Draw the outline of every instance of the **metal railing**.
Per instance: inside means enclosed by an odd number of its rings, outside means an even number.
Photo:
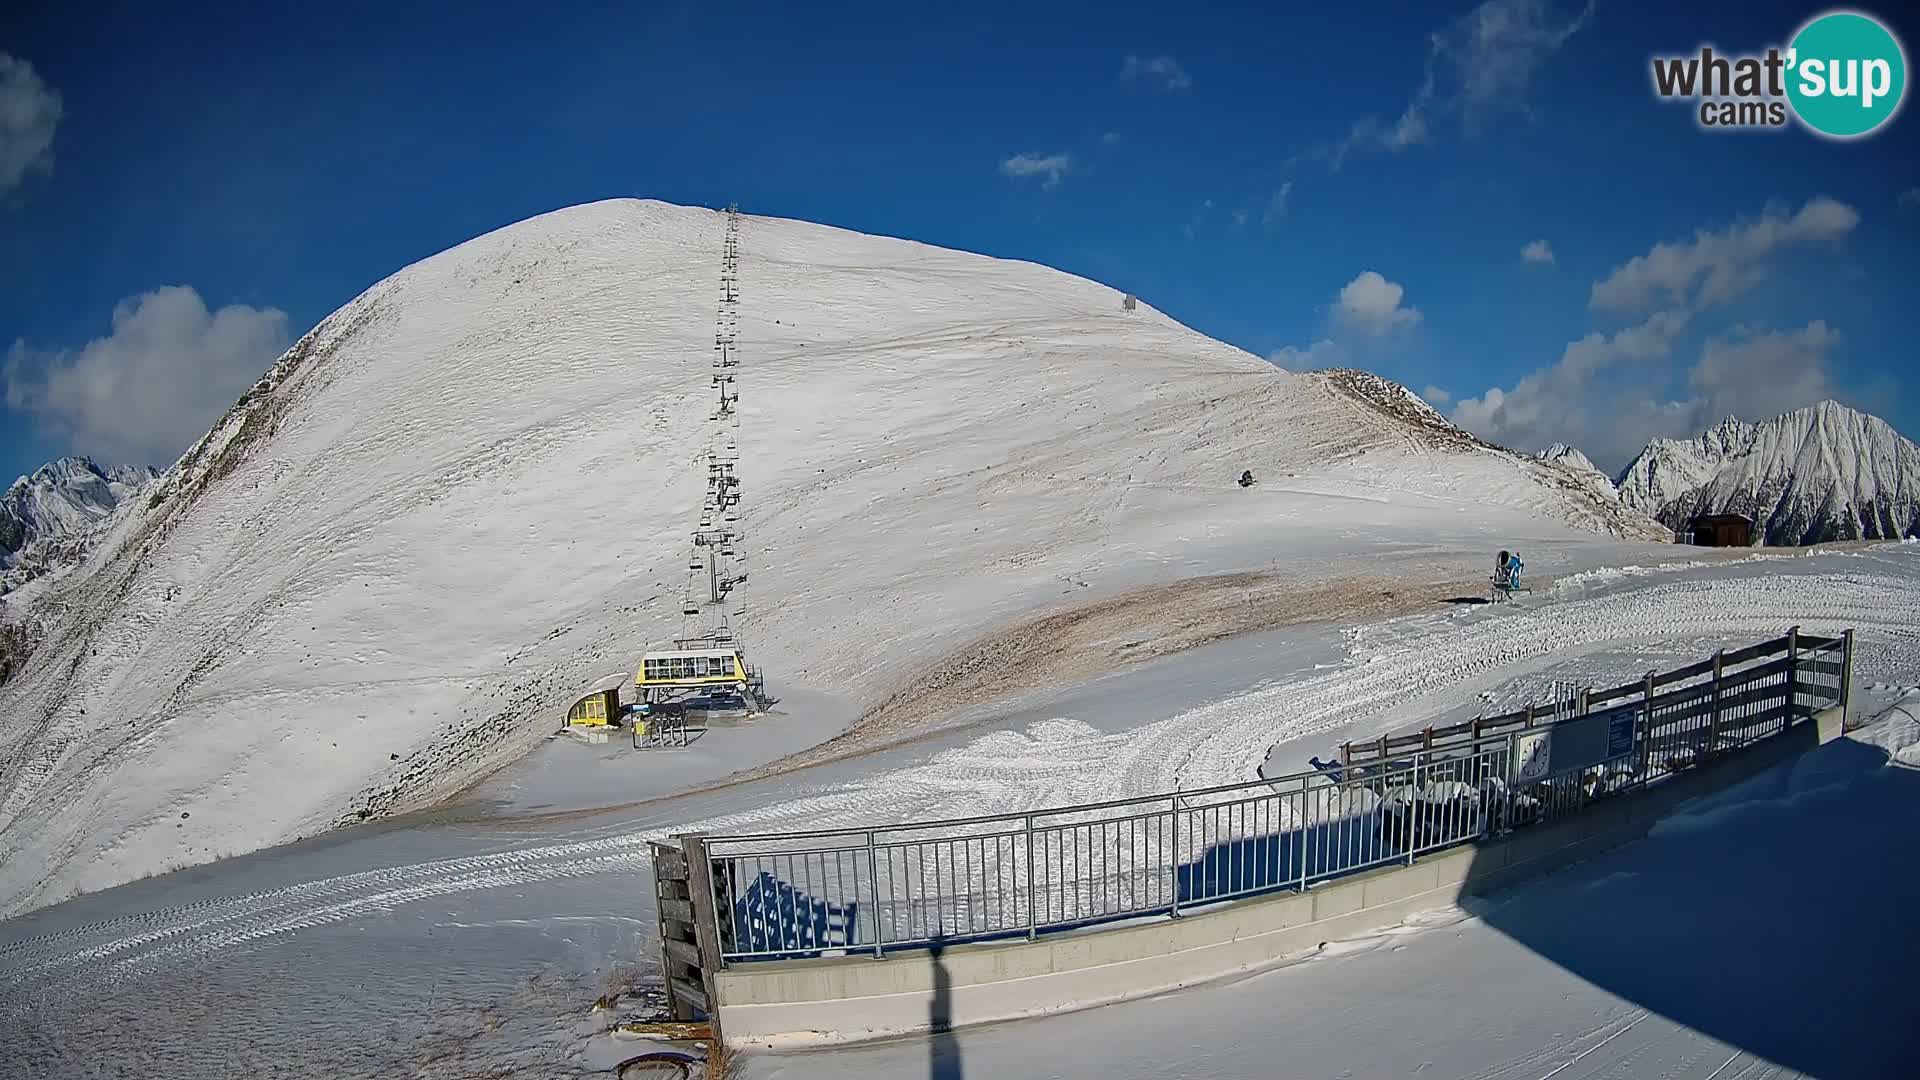
[[[1038,811],[866,828],[689,838],[708,866],[719,960],[725,962],[888,951],[933,943],[1018,938],[1135,918],[1177,916],[1191,908],[1314,884],[1570,816],[1594,802],[1653,783],[1716,756],[1774,736],[1845,699],[1853,633],[1836,638],[1803,637],[1795,630],[1780,638],[1606,691],[1583,691],[1574,707],[1526,712],[1344,748],[1342,765],[1273,779]]]

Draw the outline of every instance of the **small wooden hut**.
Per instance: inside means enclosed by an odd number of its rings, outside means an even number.
[[[1730,513],[1696,515],[1691,523],[1692,543],[1698,546],[1738,547],[1752,545],[1753,520],[1745,515]]]

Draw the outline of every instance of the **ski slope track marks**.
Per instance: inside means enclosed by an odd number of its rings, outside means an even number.
[[[634,896],[631,880],[649,869],[646,841],[681,831],[733,832],[787,827],[800,820],[817,829],[1026,810],[1254,779],[1271,745],[1339,730],[1363,736],[1401,728],[1443,705],[1471,701],[1476,689],[1513,683],[1558,660],[1641,643],[1698,655],[1721,645],[1775,636],[1792,623],[1811,633],[1857,632],[1856,669],[1861,679],[1920,684],[1920,632],[1909,616],[1920,599],[1920,556],[1909,552],[1852,571],[1645,582],[1632,589],[1487,617],[1418,617],[1351,630],[1348,661],[1322,674],[1250,692],[1115,735],[1063,717],[984,735],[891,772],[807,788],[804,773],[779,779],[760,805],[672,828],[634,829],[603,819],[573,839],[354,873],[120,917],[0,945],[0,989],[23,998],[85,994],[87,987],[330,923],[368,918],[437,896],[589,877],[620,881],[619,894]],[[1626,668],[1610,674],[1620,682],[1639,673]]]
[[[681,526],[700,506],[721,214],[649,201],[617,200],[560,210],[485,235],[392,274],[315,326],[186,454],[116,515],[79,567],[35,586],[18,670],[0,687],[0,916],[21,913],[85,892],[436,804],[537,746],[581,688],[674,633],[686,567]],[[742,560],[753,594],[739,625],[774,690],[819,690],[867,710],[966,643],[1040,612],[1191,578],[1331,557],[1365,536],[1448,537],[1455,551],[1481,548],[1487,534],[1656,537],[1661,529],[1562,482],[1565,470],[1461,438],[1385,380],[1292,373],[1194,332],[1146,305],[1123,312],[1121,291],[1045,268],[792,221],[746,216],[741,240],[739,344],[750,392],[741,397]],[[1261,483],[1243,491],[1232,482],[1244,467]]]

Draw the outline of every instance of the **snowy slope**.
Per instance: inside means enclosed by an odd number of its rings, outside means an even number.
[[[432,1077],[598,1075],[577,1059],[581,1022],[614,960],[637,960],[658,973],[648,840],[694,829],[834,828],[914,816],[1001,812],[1247,779],[1273,741],[1282,770],[1340,743],[1539,699],[1558,678],[1604,687],[1775,634],[1794,622],[1811,632],[1856,629],[1857,708],[1879,687],[1920,685],[1920,543],[1868,550],[1757,558],[1584,581],[1537,605],[1465,608],[1384,623],[1293,630],[1228,641],[1087,685],[994,721],[994,729],[606,813],[473,825],[430,816],[132,885],[0,923],[0,1026],[27,1076],[93,1075],[113,1071],[208,1080],[261,1076],[263,1063],[300,1062],[299,1076]],[[1617,905],[1572,871],[1568,892],[1600,903],[1536,908],[1562,945],[1639,944],[1615,957],[1671,1001],[1682,975],[1709,984],[1730,970],[1718,964],[1673,964],[1674,949],[1745,948],[1773,937],[1701,936],[1698,919],[1624,918],[1618,913],[1669,910],[1682,895],[1704,910],[1795,922],[1804,933],[1832,935],[1830,923],[1804,917],[1823,903],[1882,927],[1914,888],[1874,876],[1907,873],[1912,861],[1886,857],[1888,829],[1913,818],[1913,805],[1851,806],[1829,816],[1804,803],[1783,807],[1791,837],[1763,817],[1754,831],[1682,830],[1703,844],[1667,864],[1704,877],[1666,896]],[[1410,1074],[1538,1080],[1565,1062],[1519,1061],[1580,1038],[1557,1003],[1594,993],[1552,953],[1475,975],[1499,944],[1476,938],[1448,959],[1399,952],[1334,995],[1320,978],[1206,1036],[1210,1047],[1248,1040],[1259,1015],[1288,1015],[1361,1076]],[[1189,1061],[1170,1067],[1152,1049],[1194,1045],[1180,995],[1137,1003],[1154,1037],[1110,1055],[1066,1018],[978,1030],[964,1037],[991,1042],[995,1030],[1088,1050],[1087,1075],[1133,1075],[1120,1059],[1157,1063],[1157,1075],[1206,1075]],[[1445,1070],[1418,1068],[1428,1057],[1357,1064],[1341,1016],[1362,1016],[1376,1033],[1400,1000],[1389,1025],[1415,1020],[1454,1049]],[[1778,979],[1741,970],[1740,980],[1700,986],[1695,1010],[1739,991],[1791,1010],[1807,995],[1780,995]],[[1432,986],[1459,985],[1505,1025],[1494,1039],[1437,1002]],[[1689,1070],[1665,1071],[1600,1054],[1598,1071],[1562,1070],[1555,1077],[1671,1075],[1705,1080],[1726,1052]],[[1867,1025],[1912,995],[1867,992],[1815,998]],[[1254,1039],[1214,1074],[1261,1077],[1286,1047]],[[1755,952],[1756,964],[1874,960],[1858,950],[1813,947]],[[1821,872],[1782,874],[1780,854],[1823,834]],[[813,1059],[843,1076],[910,1074],[902,1063],[868,1072],[853,1055]],[[1791,879],[1792,903],[1743,903],[1736,895]],[[680,756],[627,761],[628,769],[683,768]],[[966,1075],[1028,1075],[981,1059]],[[1868,986],[1809,973],[1796,986]],[[579,763],[578,746],[554,745],[545,755]],[[1788,1030],[1818,1042],[1829,1029],[1798,1024]],[[1909,738],[1885,746],[1910,764]],[[1724,874],[1727,857],[1748,864],[1740,877]],[[1108,1006],[1082,1016],[1125,1015],[1126,1006]],[[1375,1049],[1428,1052],[1403,1040]],[[1813,1069],[1812,1075],[1890,1075]],[[149,1035],[124,1039],[130,1021]]]
[[[100,466],[85,457],[68,457],[49,462],[30,475],[18,478],[0,497],[0,572],[0,595],[36,576],[77,560],[84,551],[83,539],[158,476],[158,471],[148,466]]]
[[[115,527],[85,567],[42,597],[47,636],[0,698],[0,912],[428,803],[519,754],[553,727],[573,691],[678,630],[687,534],[701,502],[723,219],[710,211],[625,199],[562,210],[480,237],[382,280],[308,333]],[[780,219],[743,219],[740,432],[748,611],[739,622],[772,684],[825,687],[863,706],[970,635],[1060,601],[1065,578],[1094,595],[1143,582],[1263,564],[1308,537],[1337,550],[1342,528],[1416,530],[1421,522],[1549,523],[1650,535],[1652,522],[1601,505],[1530,458],[1430,438],[1336,378],[1286,373],[1143,307],[1123,312],[1120,292],[1047,269]],[[1232,485],[1242,467],[1265,479],[1250,492]]]
[[[1655,440],[1623,472],[1618,482],[1622,500],[1679,530],[1698,513],[1742,513],[1756,520],[1756,539],[1768,544],[1794,545],[1846,539],[1898,538],[1920,533],[1920,448],[1880,419],[1828,400],[1754,425],[1730,417],[1695,440]]]

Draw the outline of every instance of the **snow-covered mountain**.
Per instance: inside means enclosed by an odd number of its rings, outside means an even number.
[[[1623,471],[1617,484],[1622,500],[1680,531],[1697,514],[1731,512],[1754,518],[1756,541],[1772,545],[1795,545],[1847,539],[1896,538],[1920,534],[1920,448],[1879,418],[1827,400],[1753,425],[1730,417],[1694,440],[1655,440]]]
[[[103,467],[84,457],[69,457],[50,462],[29,475],[18,478],[0,497],[0,595],[38,575],[78,561],[94,531],[124,503],[145,489],[160,473],[151,467],[126,465]]]
[[[381,280],[310,331],[112,527],[85,563],[36,598],[39,641],[0,692],[0,913],[433,802],[523,753],[554,728],[576,691],[679,630],[688,537],[704,497],[723,215],[650,201],[617,200],[556,211],[474,239]],[[741,218],[738,445],[747,610],[736,620],[775,693],[803,686],[834,693],[855,710],[928,689],[928,669],[1008,621],[1083,599],[1299,559],[1347,560],[1354,535],[1440,537],[1476,553],[1488,530],[1665,535],[1649,518],[1595,497],[1559,468],[1474,441],[1393,382],[1349,373],[1294,374],[1195,332],[1115,289],[1046,268],[788,220]]]
[[[1535,455],[1541,460],[1555,463],[1580,472],[1598,474],[1611,485],[1611,481],[1583,452],[1576,448],[1563,443],[1556,443],[1540,451]]]

